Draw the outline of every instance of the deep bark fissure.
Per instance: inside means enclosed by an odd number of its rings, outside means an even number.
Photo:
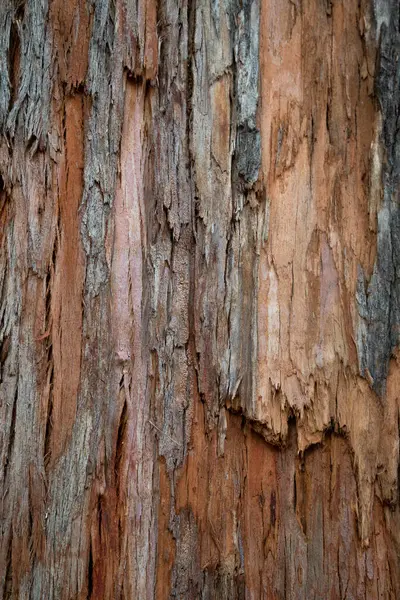
[[[10,90],[9,111],[12,108],[17,97],[19,81],[20,71],[21,43],[20,39],[21,33],[20,29],[24,20],[24,2],[21,1],[14,14],[10,29],[10,34],[8,56],[8,66],[10,85]]]

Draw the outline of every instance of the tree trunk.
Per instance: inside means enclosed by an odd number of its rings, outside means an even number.
[[[396,0],[0,0],[0,416],[0,491],[1,497],[0,598],[26,600],[127,599],[395,599],[400,597],[399,418],[400,400],[400,116],[400,7]]]

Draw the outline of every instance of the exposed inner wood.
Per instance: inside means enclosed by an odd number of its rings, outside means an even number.
[[[1,0],[0,17],[0,598],[30,600],[186,598],[219,599],[394,599],[400,597],[399,418],[400,404],[400,208],[400,8],[397,0]]]

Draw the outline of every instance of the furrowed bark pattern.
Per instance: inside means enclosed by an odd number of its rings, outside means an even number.
[[[398,345],[400,311],[399,310],[399,282],[396,275],[398,268],[400,214],[398,206],[398,191],[400,171],[399,160],[400,144],[398,130],[400,104],[397,92],[399,85],[398,57],[400,48],[400,38],[399,21],[400,9],[397,2],[374,2],[376,34],[379,40],[379,51],[375,83],[380,115],[379,123],[381,146],[376,152],[383,153],[385,158],[382,165],[382,156],[378,155],[374,160],[383,184],[382,197],[379,207],[377,227],[377,257],[373,273],[366,292],[364,276],[360,271],[358,297],[359,311],[363,321],[362,330],[359,335],[358,351],[360,358],[360,369],[363,374],[368,367],[374,381],[374,388],[380,396],[385,392],[385,388],[389,362],[393,349]]]
[[[328,1],[297,0],[4,0],[0,7],[0,362],[1,468],[0,598],[42,599],[219,598],[397,598],[400,593],[399,428],[398,281],[399,207],[399,6],[395,0]]]

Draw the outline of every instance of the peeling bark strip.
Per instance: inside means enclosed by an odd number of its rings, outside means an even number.
[[[0,4],[0,566],[0,599],[220,599],[400,598],[399,426],[400,420],[399,288],[400,82],[400,10],[397,0],[71,0],[3,0]]]

